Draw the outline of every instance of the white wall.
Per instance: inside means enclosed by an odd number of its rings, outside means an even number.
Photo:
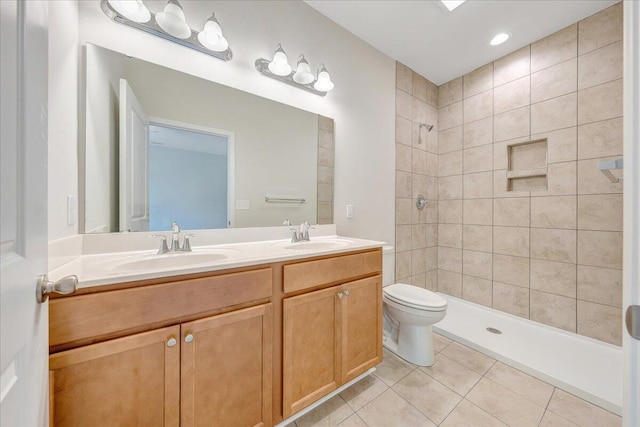
[[[49,241],[75,234],[78,229],[77,225],[67,226],[66,199],[67,195],[78,196],[78,81],[79,71],[78,44],[78,4],[73,0],[60,0],[49,4],[49,87],[49,109],[48,192],[48,225]]]
[[[335,220],[340,234],[392,242],[394,238],[395,98],[395,62],[300,1],[184,2],[187,21],[196,29],[201,29],[207,16],[214,10],[234,53],[234,59],[227,63],[112,22],[101,12],[98,0],[79,2],[79,44],[92,43],[211,80],[335,119],[336,161],[335,184]],[[337,87],[324,99],[259,75],[254,68],[255,58],[271,56],[277,43],[281,43],[289,54],[290,62],[294,63],[299,53],[304,53],[314,68],[320,62],[325,62]],[[345,204],[354,204],[355,216],[352,220],[345,220]],[[153,12],[161,10],[165,1],[145,1]],[[50,204],[54,209],[63,202],[55,196]],[[54,24],[52,31],[60,31]]]

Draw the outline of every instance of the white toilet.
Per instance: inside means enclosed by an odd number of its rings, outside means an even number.
[[[406,284],[396,283],[383,287],[383,311],[384,315],[383,346],[411,363],[421,366],[431,366],[434,362],[434,352],[432,332],[432,325],[443,319],[446,315],[447,301],[435,293],[425,289]],[[383,259],[383,271],[393,268],[393,251],[386,250]],[[388,280],[390,275],[385,274]]]

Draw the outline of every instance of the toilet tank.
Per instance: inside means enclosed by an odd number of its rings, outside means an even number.
[[[383,287],[394,283],[395,279],[395,252],[393,246],[383,246]]]

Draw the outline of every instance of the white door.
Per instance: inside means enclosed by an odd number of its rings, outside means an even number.
[[[0,122],[0,312],[0,423],[3,427],[16,426],[44,426],[48,424],[48,304],[37,304],[35,294],[37,276],[47,273],[47,119],[48,12],[47,1],[0,0],[0,73],[1,77]]]
[[[624,269],[623,308],[625,312],[634,304],[638,310],[635,318],[628,321],[635,321],[637,332],[640,336],[640,3],[636,1],[624,1],[624,173]],[[623,411],[623,425],[628,426],[640,426],[640,339],[632,338],[626,324],[623,333],[624,370]]]
[[[149,231],[148,177],[147,155],[148,147],[148,120],[131,87],[125,79],[120,79],[120,104],[119,179],[119,215],[120,231]]]

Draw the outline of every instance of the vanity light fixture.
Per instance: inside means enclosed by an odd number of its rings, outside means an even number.
[[[147,23],[151,18],[151,14],[149,10],[142,2],[142,0],[108,0],[108,4],[117,12],[129,20],[139,23]]]
[[[207,20],[201,32],[191,29],[186,22],[184,12],[179,0],[168,0],[164,10],[155,14],[149,11],[142,0],[101,0],[101,7],[104,13],[115,22],[134,28],[225,61],[231,60],[233,56],[227,40],[223,37],[221,26],[213,13]]]
[[[500,33],[495,36],[494,36],[490,42],[490,45],[495,46],[499,45],[507,41],[510,36],[509,34],[505,33]]]
[[[272,61],[262,58],[256,59],[255,66],[257,71],[266,76],[310,92],[320,96],[324,96],[334,88],[334,84],[331,80],[330,75],[322,63],[319,68],[316,79],[312,73],[308,62],[302,53],[299,57],[295,71],[294,73],[288,62],[287,56],[280,44],[278,44]]]

